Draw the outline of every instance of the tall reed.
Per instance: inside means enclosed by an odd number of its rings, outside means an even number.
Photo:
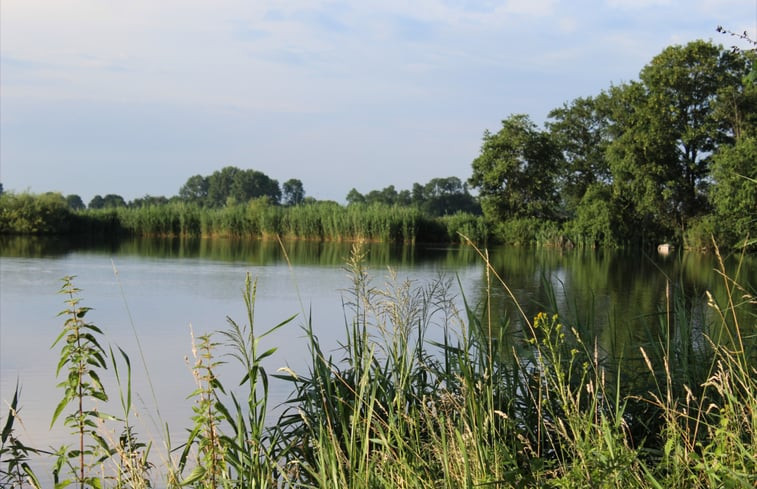
[[[14,390],[13,397],[8,407],[8,413],[0,435],[0,487],[7,487],[22,488],[26,487],[41,488],[41,484],[30,463],[32,457],[41,455],[45,451],[25,445],[16,433],[15,425],[20,424],[20,388],[17,382]]]

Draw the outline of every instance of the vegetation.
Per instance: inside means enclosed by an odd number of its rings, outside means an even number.
[[[86,486],[99,487],[96,476],[90,474],[89,469],[97,466],[110,456],[107,444],[97,432],[97,422],[104,418],[95,408],[85,405],[91,401],[107,401],[108,397],[100,380],[100,371],[106,369],[105,352],[97,338],[102,332],[98,327],[85,321],[85,317],[90,308],[81,306],[77,294],[81,291],[73,286],[73,277],[65,277],[60,293],[65,295],[67,308],[58,315],[66,317],[63,329],[53,345],[61,344],[61,356],[55,375],[60,375],[62,368],[68,369],[64,379],[58,386],[64,390],[63,397],[55,409],[52,420],[51,427],[55,423],[66,407],[74,401],[75,410],[64,419],[64,424],[71,429],[77,440],[76,448],[71,449],[65,446],[60,448],[54,471],[54,479],[56,486],[68,486],[72,481],[82,488]],[[65,465],[69,467],[74,480],[60,481],[60,470]]]
[[[486,230],[480,216],[461,213],[434,218],[422,213],[418,208],[372,204],[343,206],[330,202],[320,202],[304,205],[282,206],[271,204],[265,197],[242,204],[213,208],[178,202],[156,205],[107,208],[75,212],[66,206],[66,200],[59,194],[46,194],[42,196],[6,194],[0,197],[0,234],[61,234],[102,237],[137,236],[184,237],[285,238],[330,241],[353,241],[361,239],[370,241],[404,243],[427,242],[458,242],[460,232],[465,232],[479,242],[486,241]]]
[[[0,234],[60,234],[70,231],[71,221],[71,212],[65,199],[60,193],[47,193],[39,195],[33,195],[28,193],[16,194],[5,192],[0,195]]]
[[[244,289],[246,323],[229,320],[227,329],[197,337],[193,370],[196,382],[194,413],[186,441],[154,476],[146,445],[139,442],[128,420],[132,394],[129,380],[124,388],[117,373],[124,417],[106,416],[86,406],[86,398],[106,395],[96,372],[105,368],[105,351],[99,347],[99,329],[83,321],[86,312],[69,277],[63,280],[67,305],[60,364],[70,370],[63,384],[66,394],[55,416],[74,398],[79,406],[68,417],[79,448],[59,452],[80,487],[426,487],[650,487],[753,487],[757,481],[757,352],[754,291],[741,287],[738,275],[723,278],[728,292],[722,297],[707,296],[714,320],[700,325],[691,314],[691,298],[672,283],[666,306],[655,319],[659,331],[632,354],[618,358],[600,349],[592,334],[593,325],[567,311],[559,311],[555,301],[537,306],[540,311],[531,317],[511,294],[513,314],[494,313],[491,302],[497,288],[510,295],[495,266],[484,259],[489,293],[481,305],[456,311],[449,281],[443,278],[420,287],[390,276],[386,286],[375,286],[364,265],[362,247],[356,244],[347,265],[353,283],[345,298],[345,340],[337,359],[325,353],[308,320],[304,327],[312,355],[306,372],[285,371],[276,376],[291,384],[290,408],[270,424],[267,420],[269,376],[260,362],[276,352],[260,346],[270,332],[288,325],[290,317],[263,334],[254,326],[255,283],[248,275]],[[0,474],[9,485],[39,487],[39,479],[29,468],[28,457],[45,457],[44,452],[25,446],[13,432],[20,401],[16,394],[3,429]],[[235,390],[225,388],[217,368],[227,359],[238,366]],[[119,363],[111,351],[112,369],[125,364],[130,379],[129,359],[123,352]],[[102,434],[115,429],[124,433],[118,442]]]
[[[757,230],[754,212],[741,210],[757,208],[753,185],[757,172],[756,160],[750,157],[750,139],[755,133],[755,53],[733,52],[703,41],[696,41],[683,46],[669,46],[640,71],[640,80],[614,86],[595,97],[579,98],[550,113],[546,131],[539,130],[525,115],[514,115],[503,121],[503,127],[497,134],[485,133],[480,156],[474,162],[470,184],[479,190],[484,214],[496,233],[508,240],[513,226],[509,221],[531,218],[557,223],[556,230],[576,243],[590,246],[678,242],[697,247],[708,244],[712,232],[726,245],[739,245],[734,236],[754,235]],[[726,228],[739,227],[739,234],[729,234]],[[734,195],[734,185],[746,189]],[[531,241],[545,241],[534,234]]]
[[[550,112],[545,127],[540,129],[526,113],[507,116],[498,132],[484,132],[480,154],[472,160],[472,172],[466,183],[456,177],[436,178],[400,191],[392,185],[362,193],[353,187],[346,196],[347,207],[306,197],[303,183],[294,177],[280,184],[259,171],[228,166],[207,176],[192,175],[173,198],[145,196],[128,203],[119,195],[94,196],[85,211],[79,196],[0,193],[0,234],[38,234],[83,233],[99,234],[283,236],[327,240],[369,239],[406,242],[458,240],[451,224],[465,221],[480,243],[489,238],[511,244],[602,246],[646,246],[669,242],[693,248],[710,248],[712,235],[724,247],[755,249],[757,194],[757,65],[757,51],[729,50],[705,41],[667,47],[640,70],[639,79],[611,87],[594,96],[578,98]],[[483,224],[475,222],[482,213]]]

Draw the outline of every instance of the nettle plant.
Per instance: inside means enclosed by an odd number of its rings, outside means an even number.
[[[98,327],[85,321],[85,316],[91,308],[80,305],[79,290],[73,285],[73,275],[62,278],[63,284],[59,292],[67,297],[64,302],[68,307],[58,314],[66,318],[61,332],[51,347],[62,345],[56,376],[60,376],[62,371],[67,371],[66,375],[58,385],[64,392],[63,397],[56,407],[51,423],[51,428],[66,408],[73,402],[74,410],[63,419],[64,425],[70,428],[78,440],[77,447],[62,446],[58,451],[54,472],[55,487],[64,487],[76,482],[79,487],[101,487],[101,479],[88,474],[89,469],[99,465],[111,455],[108,443],[97,433],[98,425],[108,417],[96,409],[96,401],[106,402],[108,398],[98,371],[107,369],[106,354],[98,339],[103,333]],[[65,464],[69,469],[72,479],[60,480],[60,472]]]

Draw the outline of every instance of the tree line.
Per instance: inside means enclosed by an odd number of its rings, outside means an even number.
[[[479,155],[472,160],[472,174],[465,182],[457,177],[433,178],[425,184],[414,183],[411,189],[397,190],[394,185],[362,193],[353,187],[346,196],[347,206],[389,206],[412,207],[430,218],[460,214],[482,216],[489,236],[504,243],[576,244],[590,246],[622,246],[670,241],[697,248],[708,247],[712,235],[723,245],[735,246],[748,237],[757,235],[757,99],[755,51],[727,50],[710,42],[696,41],[666,48],[641,69],[638,80],[614,85],[594,96],[579,97],[550,112],[544,126],[539,128],[527,114],[510,114],[496,133],[485,130]],[[75,211],[127,208],[144,208],[180,203],[204,209],[225,209],[260,201],[270,206],[292,207],[318,203],[306,195],[302,181],[292,177],[281,185],[260,171],[227,166],[208,175],[191,175],[175,197],[145,196],[127,203],[119,194],[97,195],[85,206],[79,195],[60,196],[68,209]],[[7,195],[0,208],[0,232],[8,232],[9,201]],[[49,204],[57,198],[47,195],[44,200]]]
[[[712,234],[732,246],[757,233],[757,98],[755,52],[726,50],[709,42],[697,41],[681,46],[667,47],[640,71],[639,80],[613,86],[594,96],[578,98],[550,112],[544,128],[540,128],[525,114],[508,116],[497,133],[485,132],[480,154],[472,163],[473,173],[468,182],[478,193],[483,212],[494,233],[511,240],[526,221],[537,227],[549,226],[573,240],[590,245],[612,245],[673,241],[693,247],[706,247]]]

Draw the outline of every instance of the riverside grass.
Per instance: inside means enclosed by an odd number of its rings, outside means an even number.
[[[345,339],[336,359],[325,353],[308,319],[304,328],[310,344],[310,366],[307,372],[283,371],[276,375],[292,384],[291,407],[272,423],[267,425],[268,376],[259,363],[276,349],[258,350],[264,335],[254,329],[254,283],[248,276],[244,295],[248,313],[246,326],[230,320],[228,329],[200,337],[195,370],[199,388],[191,395],[198,400],[188,436],[177,457],[167,453],[164,479],[154,480],[156,470],[132,469],[132,479],[120,473],[125,464],[101,462],[108,477],[86,480],[91,487],[348,487],[352,488],[565,487],[754,487],[757,482],[757,372],[755,368],[755,294],[739,285],[739,276],[723,276],[728,292],[725,297],[709,299],[716,320],[703,329],[695,328],[680,288],[672,287],[658,321],[659,332],[640,349],[638,358],[611,362],[585,332],[591,328],[573,321],[552,302],[535,316],[502,317],[491,311],[489,298],[497,287],[510,291],[482,251],[488,285],[486,299],[478,308],[464,301],[463,310],[456,310],[451,280],[443,278],[420,287],[390,275],[386,285],[377,287],[364,264],[363,247],[355,245],[347,267],[354,281],[345,298]],[[3,436],[1,477],[8,488],[36,484],[18,472],[29,452],[12,451],[8,439],[20,443],[13,434],[16,406],[9,413]],[[215,374],[216,364],[234,358],[241,366],[243,393],[228,392]],[[627,382],[623,367],[639,360],[645,369],[635,371],[635,382]],[[287,327],[288,319],[274,328]]]
[[[80,211],[72,216],[73,223],[68,228],[87,235],[120,235],[178,237],[282,238],[327,241],[363,241],[401,243],[434,242],[456,243],[461,233],[471,236],[477,243],[485,243],[487,232],[483,217],[462,213],[437,218],[426,215],[416,207],[377,204],[367,205],[357,204],[344,206],[331,202],[324,202],[286,207],[271,205],[263,198],[246,203],[219,208],[202,208],[191,204],[179,203],[133,208],[123,208]]]

